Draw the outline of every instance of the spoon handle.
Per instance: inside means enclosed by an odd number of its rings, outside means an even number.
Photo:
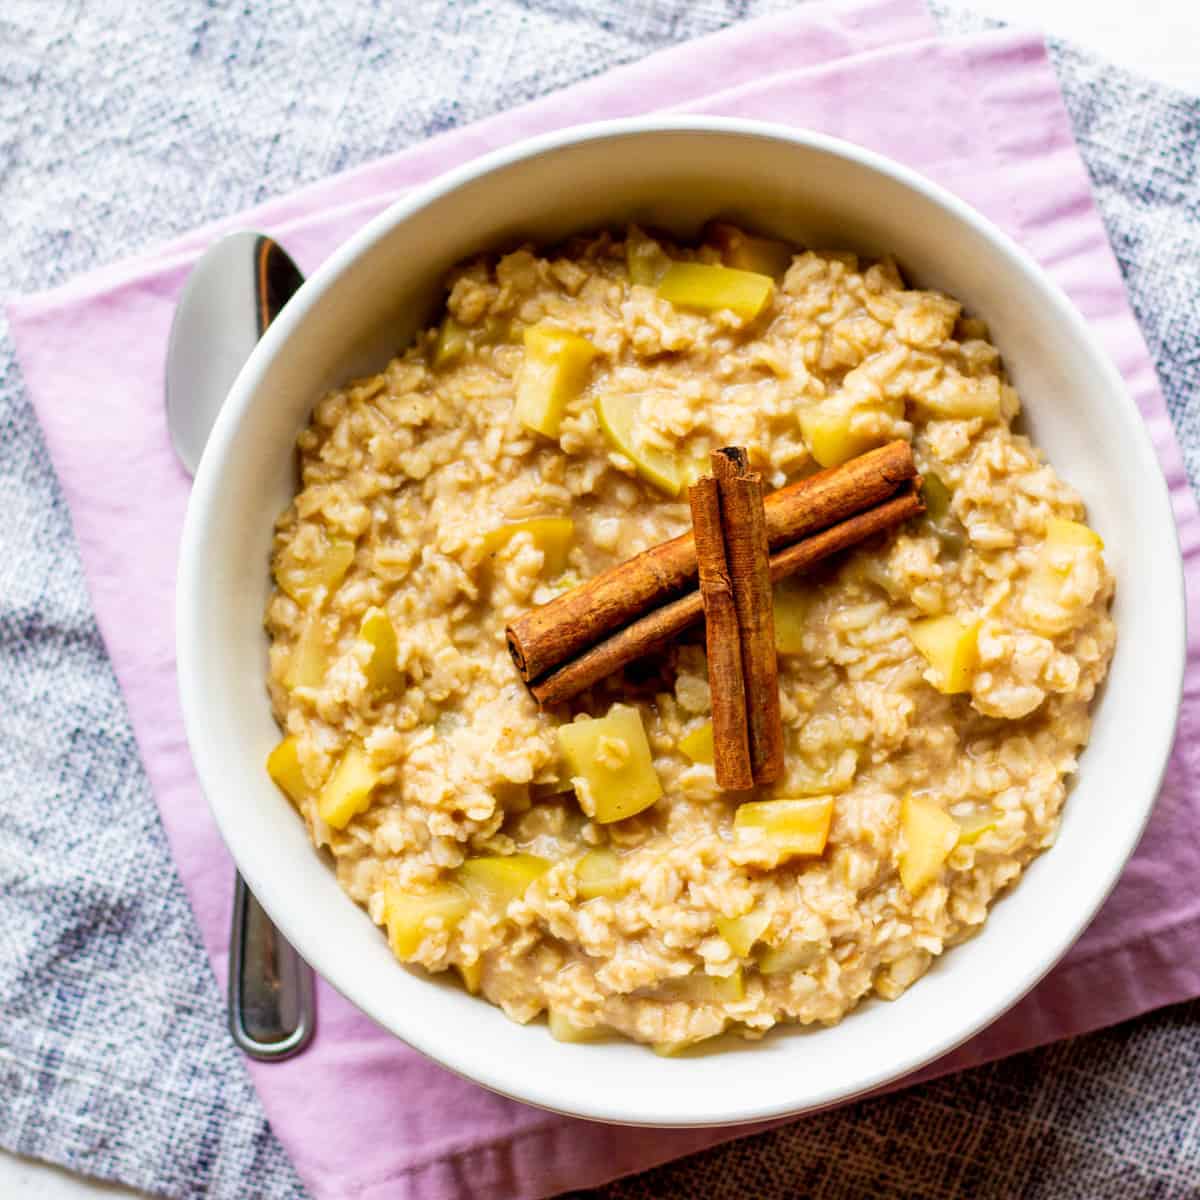
[[[171,441],[186,472],[193,474],[230,386],[260,337],[303,282],[303,275],[285,251],[271,238],[250,230],[228,235],[207,250],[191,272],[178,304],[168,343],[165,398]],[[306,1047],[315,1030],[315,991],[312,970],[276,928],[238,874],[236,881],[229,964],[228,1017],[234,1041],[247,1055],[263,1061],[278,1061]]]
[[[299,1052],[308,1044],[315,1030],[314,973],[272,922],[238,873],[236,877],[230,956],[228,1007],[230,1028],[234,1041],[247,1055],[262,1061],[277,1061]]]
[[[277,1061],[299,1052],[309,1043],[315,1030],[315,1004],[313,971],[272,922],[238,872],[236,877],[233,922],[231,934],[228,1009],[231,1033],[236,1043],[248,1055],[260,1061]],[[269,237],[260,236],[255,244],[255,314],[259,338],[304,279],[284,250]]]

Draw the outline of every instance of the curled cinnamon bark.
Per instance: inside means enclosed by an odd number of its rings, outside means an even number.
[[[542,707],[563,703],[632,662],[664,648],[703,617],[703,606],[699,591],[692,590],[623,627],[531,685],[530,690]],[[909,485],[892,498],[770,555],[770,570],[772,582],[810,568],[822,560],[923,513],[924,505],[915,486]]]
[[[737,446],[712,452],[712,464],[721,499],[721,520],[737,618],[746,700],[745,704],[752,774],[755,785],[762,786],[778,781],[784,773],[784,750],[774,626],[773,601],[761,476],[749,470],[746,452]]]
[[[705,476],[689,489],[700,591],[706,626],[706,642],[714,744],[714,770],[718,786],[727,790],[747,790],[754,785],[748,732],[745,687],[739,623],[729,566],[718,480]]]
[[[696,547],[691,532],[653,547],[515,619],[506,630],[508,646],[521,677],[530,683],[582,654],[617,631],[696,587]],[[917,473],[909,443],[897,441],[766,495],[764,502],[767,537],[772,550],[804,538],[885,500]]]

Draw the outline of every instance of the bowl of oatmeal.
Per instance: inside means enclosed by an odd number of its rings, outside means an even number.
[[[257,348],[220,415],[189,506],[179,576],[179,671],[190,744],[206,794],[239,867],[274,919],[320,973],[381,1025],[450,1068],[516,1098],[585,1117],[656,1125],[747,1121],[823,1105],[893,1080],[958,1044],[1016,1002],[1071,945],[1111,888],[1147,820],[1171,743],[1183,661],[1182,573],[1165,486],[1137,411],[1079,316],[1033,263],[977,214],[908,170],[840,142],[749,123],[690,119],[623,122],[560,133],[487,158],[418,191],[369,225],[312,277]],[[895,446],[908,464],[894,486],[920,489],[924,510],[777,583],[772,600],[785,766],[772,784],[738,794],[717,787],[712,761],[712,697],[701,623],[542,705],[538,690],[595,645],[573,645],[569,619],[554,629],[558,658],[505,644],[538,611],[690,530],[687,489],[716,447],[744,445],[767,493],[807,488]]]

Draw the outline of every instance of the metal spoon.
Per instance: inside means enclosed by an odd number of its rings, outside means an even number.
[[[236,376],[263,332],[304,279],[287,253],[269,237],[252,232],[240,232],[224,238],[206,251],[190,274],[177,307],[169,337],[165,385],[168,429],[175,451],[189,474],[194,474],[217,414]],[[238,873],[231,934],[228,996],[229,1024],[234,1040],[248,1056],[264,1061],[278,1061],[302,1050],[310,1041],[316,1025],[313,971],[271,922]]]

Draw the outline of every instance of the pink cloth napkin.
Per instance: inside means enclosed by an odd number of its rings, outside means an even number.
[[[1054,75],[1039,38],[1006,32],[939,41],[920,0],[853,0],[838,4],[814,4],[658,55],[198,231],[148,256],[107,268],[50,293],[16,300],[8,308],[22,369],[73,516],[99,624],[116,668],[168,835],[219,982],[225,981],[232,867],[196,784],[182,730],[174,676],[173,598],[176,551],[189,486],[167,442],[161,393],[166,337],[180,288],[199,251],[227,228],[257,226],[280,238],[309,272],[340,242],[402,191],[480,153],[568,123],[667,108],[759,118],[818,129],[888,153],[954,189],[1017,238],[1061,283],[1106,344],[1146,419],[1172,492],[1186,563],[1191,640],[1179,739],[1156,811],[1141,847],[1103,911],[1061,965],[1024,1001],[967,1045],[920,1073],[928,1077],[1087,1031],[1199,994],[1200,862],[1200,521],[1150,359],[1134,320],[1074,145]],[[249,1065],[272,1125],[315,1196],[341,1198],[536,1197],[605,1180],[743,1133],[748,1129],[662,1131],[601,1126],[548,1114],[493,1095],[443,1070],[389,1036],[322,983],[318,1036],[308,1052],[282,1065]]]

